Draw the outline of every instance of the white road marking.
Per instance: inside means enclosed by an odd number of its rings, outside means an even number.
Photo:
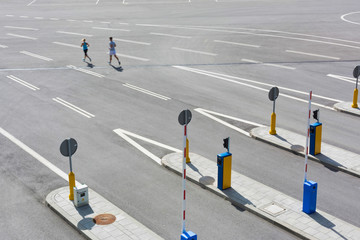
[[[48,168],[66,181],[68,181],[68,174],[67,174],[54,165],[46,159],[33,150],[22,142],[6,131],[2,128],[0,126],[0,133],[5,137],[18,146]],[[80,184],[77,180],[75,184],[80,185]]]
[[[346,14],[345,14],[341,16],[341,19],[346,22],[358,25],[360,25],[360,23],[358,22],[354,22],[346,19],[344,18],[350,15],[360,13],[360,12],[351,12]]]
[[[83,22],[90,23],[94,22],[92,21],[94,20],[83,20]]]
[[[57,21],[60,19],[58,18],[50,18],[50,20]]]
[[[161,159],[153,154],[136,142],[129,137],[127,136],[130,136],[152,144],[156,145],[174,152],[181,153],[182,151],[178,149],[172,147],[158,142],[141,136],[130,132],[119,128],[119,129],[112,130],[121,137],[140,151],[142,152],[150,158],[160,165],[162,165],[161,160]]]
[[[129,32],[131,30],[125,29],[121,29],[111,28],[97,27],[91,27],[94,29],[102,30],[117,31],[125,31]]]
[[[35,0],[34,0],[27,5],[28,6],[29,6],[33,4],[33,3],[37,1]]]
[[[243,43],[233,42],[218,40],[214,40],[214,42],[221,43],[229,44],[234,45],[244,46],[247,47],[260,48],[260,46],[258,45],[245,44]]]
[[[329,56],[316,54],[303,52],[290,50],[286,50],[286,52],[291,53],[303,55],[318,57],[323,58],[338,60],[340,60],[340,58],[336,57]]]
[[[8,78],[28,88],[29,88],[34,91],[39,90],[41,89],[23,80],[12,75],[10,75],[6,77]]]
[[[172,49],[182,51],[188,52],[201,54],[206,55],[213,56],[217,56],[217,54],[213,53],[206,52],[194,50],[188,49],[179,48],[175,47],[172,47]]]
[[[178,35],[169,34],[161,33],[151,32],[150,34],[152,35],[165,36],[179,38],[189,39],[193,37],[188,36],[184,36]],[[140,24],[135,24],[138,25]]]
[[[28,18],[28,16],[20,16],[20,18]]]
[[[241,59],[241,61],[252,63],[260,64],[268,66],[276,67],[290,70],[294,70],[297,68],[281,65],[277,64],[265,63],[258,61],[247,59]]]
[[[229,82],[245,86],[262,91],[268,92],[270,90],[263,88],[259,87],[245,83],[234,80],[235,79],[240,80],[245,82],[249,82],[270,87],[273,87],[273,85],[242,78],[235,77],[223,74],[220,74],[202,70],[187,67],[181,66],[172,66],[174,67],[183,70],[193,72],[195,73],[204,75],[223,80]],[[307,100],[295,97],[282,93],[280,93],[281,96],[302,102],[303,102],[307,103],[308,101]],[[305,95],[309,93],[307,93],[303,92],[292,89],[287,88],[278,86],[279,89],[281,89]],[[343,101],[318,95],[313,94],[314,97],[316,97],[333,101],[338,102],[343,102]],[[313,102],[312,104],[318,106],[331,110],[336,111],[331,107]]]
[[[92,75],[100,78],[104,78],[105,76],[95,72],[90,71],[85,69],[79,68],[75,66],[71,65],[68,65],[67,67],[78,71]]]
[[[166,100],[170,100],[171,98],[158,94],[153,92],[136,86],[126,83],[122,85],[124,86],[140,92],[153,96],[166,101]]]
[[[81,48],[79,47],[81,46],[72,44],[57,42],[52,42],[55,44],[66,46],[76,48]]]
[[[28,39],[33,40],[37,40],[37,38],[27,36],[15,34],[7,33],[7,35],[15,37]]]
[[[118,24],[123,25],[129,25],[129,23],[123,23],[119,22]]]
[[[103,21],[99,23],[107,24],[110,24],[112,22],[105,21]]]
[[[62,31],[55,31],[58,33],[66,34],[73,35],[84,36],[88,37],[92,37],[94,35],[79,33],[70,32]]]
[[[356,80],[353,78],[342,76],[333,74],[329,74],[326,76],[333,78],[341,80],[347,82],[352,83],[356,83]]]
[[[265,126],[254,122],[253,122],[237,118],[226,115],[211,111],[200,108],[194,109],[194,110],[201,114],[214,120],[232,129],[233,129],[246,136],[251,137],[249,132],[246,131],[237,127],[222,120],[213,116],[214,115],[220,116],[225,118],[229,118],[229,119],[242,122],[248,124],[258,127],[262,127]]]
[[[100,0],[97,0],[96,5],[98,4]]]
[[[45,19],[43,18],[45,17],[34,17],[34,19],[41,20]]]
[[[123,39],[115,38],[113,39],[119,41],[124,42],[137,44],[144,45],[151,45],[151,43],[136,41]]]
[[[92,114],[72,104],[58,97],[56,98],[51,99],[70,109],[88,118],[93,118],[96,116]]]
[[[25,51],[20,51],[20,53],[30,56],[41,59],[47,61],[53,61],[53,59],[49,58],[39,55],[29,52]]]
[[[23,27],[9,26],[4,26],[5,28],[18,29],[27,30],[31,30],[36,31],[40,29],[32,28]]]
[[[138,60],[143,61],[151,61],[149,59],[138,57],[128,55],[122,54],[116,54],[119,56],[126,58]]]
[[[8,48],[8,46],[4,45],[0,45],[0,48]]]

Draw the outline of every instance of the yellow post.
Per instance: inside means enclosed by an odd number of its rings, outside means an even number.
[[[186,137],[186,163],[190,163],[189,152],[189,141]]]
[[[75,187],[75,176],[73,172],[70,172],[69,175],[69,187],[70,189],[69,200],[72,200],[73,202],[74,198],[74,192],[73,188]]]
[[[358,108],[357,99],[358,101],[358,90],[356,87],[354,90],[353,101],[352,108]]]
[[[275,124],[276,126],[276,115],[274,111],[271,115],[271,125],[269,133],[272,135],[276,135]]]

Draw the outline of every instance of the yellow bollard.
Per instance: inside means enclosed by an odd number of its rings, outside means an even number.
[[[69,200],[72,200],[73,202],[74,198],[74,192],[73,188],[75,187],[75,176],[73,172],[70,172],[69,175],[69,187],[70,189]]]
[[[275,124],[276,126],[276,114],[273,112],[271,115],[271,125],[269,133],[272,135],[276,135]]]
[[[190,163],[191,162],[189,156],[189,141],[190,140],[186,139],[186,163]]]
[[[358,90],[356,87],[354,90],[353,101],[352,108],[358,108],[357,99],[358,101]]]

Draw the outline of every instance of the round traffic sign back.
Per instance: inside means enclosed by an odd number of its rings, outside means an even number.
[[[360,75],[360,65],[359,65],[355,67],[353,71],[353,74],[354,78],[358,78]]]
[[[279,94],[279,89],[277,87],[273,87],[269,92],[268,96],[270,101],[274,101],[278,98]]]
[[[72,155],[76,152],[78,145],[75,139],[71,138],[70,139],[66,139],[61,143],[60,147],[60,151],[63,156],[69,156],[69,151],[71,156]],[[69,150],[70,147],[70,152]]]
[[[192,119],[192,115],[191,111],[187,109],[188,110],[184,110],[179,114],[178,119],[179,124],[182,125],[188,124],[191,120]]]

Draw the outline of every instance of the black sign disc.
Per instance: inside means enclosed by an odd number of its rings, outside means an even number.
[[[61,143],[60,147],[60,151],[63,156],[69,156],[69,151],[72,155],[76,152],[78,145],[75,139],[71,138],[70,139],[66,139]],[[70,143],[70,152],[69,149],[69,141]]]
[[[178,121],[180,125],[184,125],[189,123],[190,122],[192,118],[192,114],[190,110],[184,110],[179,114],[178,119]]]
[[[277,87],[273,87],[269,92],[268,96],[270,100],[271,101],[275,101],[278,97],[279,93],[279,89]]]

